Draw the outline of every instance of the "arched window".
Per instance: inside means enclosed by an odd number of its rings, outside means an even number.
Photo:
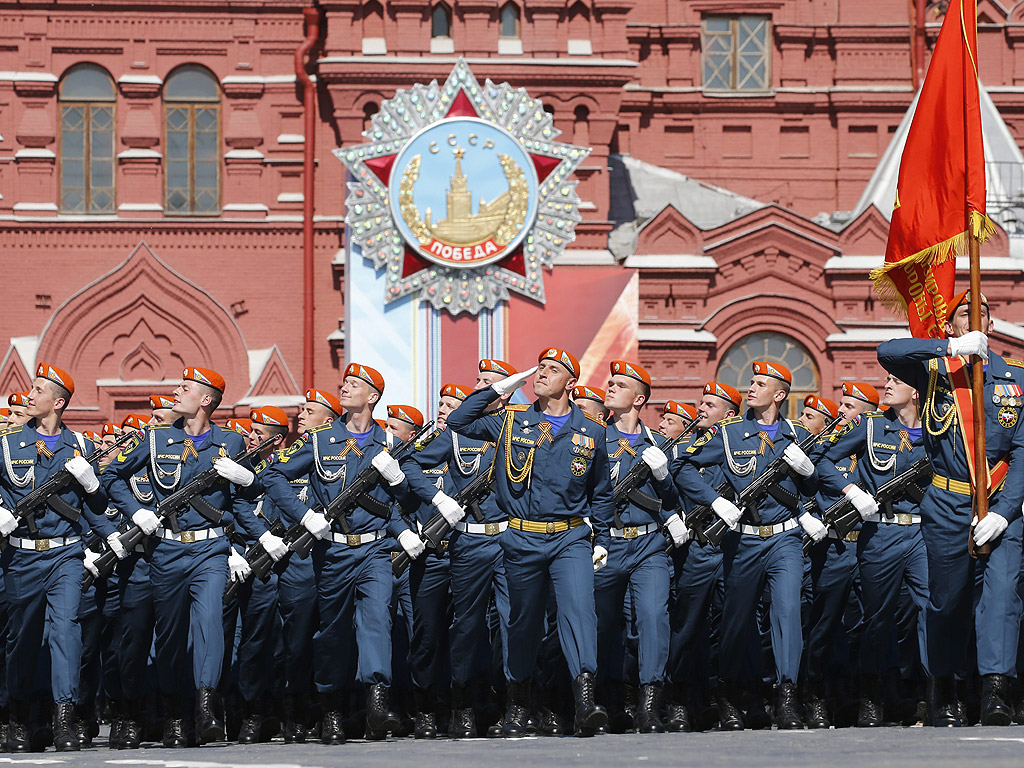
[[[115,209],[114,179],[115,115],[115,92],[112,78],[104,69],[92,64],[83,64],[70,69],[60,82],[59,97],[61,112],[59,153],[60,161],[60,211],[67,213],[113,213]]]
[[[214,215],[220,213],[220,90],[218,81],[207,69],[195,65],[186,65],[174,71],[164,85],[166,151],[165,156],[165,210],[167,214]]]
[[[431,14],[431,38],[451,38],[452,18],[451,11],[446,3],[442,2],[435,6]]]
[[[759,332],[745,337],[733,345],[722,358],[716,376],[716,380],[736,387],[741,393],[745,393],[749,385],[752,363],[756,360],[766,360],[784,365],[791,371],[793,380],[790,393],[782,415],[789,418],[796,418],[802,410],[802,401],[806,395],[820,393],[819,377],[816,365],[807,349],[791,337],[779,333]]]
[[[501,38],[517,39],[521,37],[520,26],[520,11],[516,3],[509,1],[501,8],[500,15],[500,30],[499,34]]]
[[[369,131],[372,127],[372,118],[380,109],[376,102],[370,101],[363,105],[363,131]]]
[[[588,146],[590,142],[589,131],[589,110],[587,106],[583,105],[579,105],[574,110],[574,118],[573,143],[584,146]]]

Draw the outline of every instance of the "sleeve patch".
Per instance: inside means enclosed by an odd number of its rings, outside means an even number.
[[[708,430],[696,439],[690,446],[686,448],[686,453],[690,454],[694,453],[713,439],[717,433],[719,425],[714,425]]]

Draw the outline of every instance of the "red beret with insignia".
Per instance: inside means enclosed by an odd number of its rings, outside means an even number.
[[[121,426],[112,422],[107,422],[102,425],[101,431],[103,436],[118,436],[123,433]]]
[[[481,359],[479,362],[479,372],[494,372],[506,376],[513,375],[518,372],[516,368],[504,361],[496,359]]]
[[[838,406],[834,401],[812,394],[805,397],[803,402],[804,406],[817,411],[829,418],[833,419],[838,416]]]
[[[376,369],[356,363],[351,363],[345,370],[344,377],[353,376],[364,381],[382,394],[385,387],[385,383],[382,375]]]
[[[90,430],[86,430],[82,432],[83,436],[88,439],[94,443],[99,443],[101,440],[101,436],[94,431]],[[1,412],[4,409],[0,409]]]
[[[946,318],[947,322],[951,318],[956,309],[964,303],[970,304],[969,297],[970,290],[968,289],[955,295],[951,300],[947,306],[948,310]],[[987,309],[989,306],[988,301],[983,293],[981,296],[981,302]]]
[[[547,359],[553,360],[564,366],[570,373],[574,377],[578,378],[580,374],[580,366],[576,357],[570,353],[564,350],[552,347],[548,347],[542,351],[538,357],[538,362]]]
[[[879,394],[875,387],[864,382],[844,382],[842,390],[844,396],[849,396],[875,406],[879,405]]]
[[[788,384],[792,384],[792,376],[790,370],[784,366],[778,363],[761,360],[752,362],[752,370],[754,375],[762,375],[775,378]]]
[[[28,392],[14,392],[8,398],[8,404],[11,406],[28,406]]]
[[[695,418],[697,414],[696,408],[692,406],[672,400],[668,400],[663,407],[663,413],[671,413],[689,419]]]
[[[70,395],[74,395],[75,387],[73,378],[67,373],[61,369],[46,363],[40,363],[37,367],[36,376],[44,378],[64,388]]]
[[[10,409],[8,408],[0,408],[0,419],[6,419],[10,414]]]
[[[306,402],[310,402],[317,403],[326,407],[339,416],[343,414],[343,409],[338,398],[326,391],[315,389],[309,389],[306,393]]]
[[[182,376],[183,380],[190,380],[210,387],[217,390],[223,394],[226,386],[224,378],[218,373],[210,369],[195,367],[186,367],[183,371]]]
[[[263,406],[263,407],[251,409],[249,418],[252,423],[264,424],[265,425],[289,427],[289,421],[288,417],[284,410],[276,406]]]
[[[394,418],[408,423],[417,427],[422,427],[424,423],[424,419],[423,415],[417,408],[407,405],[388,405],[387,410],[388,418]]]
[[[571,394],[573,401],[584,399],[593,400],[602,404],[605,398],[606,394],[604,390],[597,388],[583,385],[579,385],[574,387]]]
[[[251,420],[244,418],[233,418],[226,420],[225,427],[243,436],[247,436],[251,431]]]
[[[468,387],[451,383],[449,383],[444,385],[440,392],[440,396],[443,397],[447,396],[455,398],[459,400],[463,400],[473,391],[473,387]]]
[[[717,382],[707,382],[704,387],[703,394],[716,396],[729,402],[739,408],[742,403],[742,398],[738,390],[730,385]]]
[[[152,410],[168,409],[172,409],[174,404],[174,400],[173,396],[159,395],[151,395],[149,398]]]
[[[149,422],[149,418],[143,415],[137,414],[128,414],[121,423],[121,428],[132,428],[138,430],[142,430]]]
[[[610,363],[610,373],[613,375],[624,375],[635,379],[649,386],[651,385],[651,380],[647,371],[639,365],[625,361],[619,360],[615,360]]]

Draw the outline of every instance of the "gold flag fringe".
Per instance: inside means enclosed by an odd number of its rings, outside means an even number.
[[[873,283],[875,291],[885,307],[898,316],[906,318],[908,314],[906,302],[888,273],[912,264],[938,265],[967,252],[967,230],[955,235],[896,262],[888,262],[870,272],[869,278]],[[980,242],[986,242],[994,232],[995,226],[988,216],[973,210],[970,215],[969,224],[970,230]]]

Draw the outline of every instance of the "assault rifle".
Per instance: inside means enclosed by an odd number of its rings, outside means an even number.
[[[81,512],[63,499],[59,494],[77,480],[65,466],[55,472],[43,483],[25,495],[15,504],[14,515],[18,520],[19,524],[24,523],[32,536],[38,533],[35,517],[43,507],[48,507],[67,521],[74,523],[79,520]],[[96,463],[125,444],[135,432],[127,431],[110,446],[95,449],[84,458],[91,464]]]
[[[177,517],[190,506],[214,526],[219,525],[223,516],[223,511],[218,509],[200,495],[221,479],[215,468],[211,466],[198,474],[188,483],[157,502],[155,512],[161,523],[175,533],[179,532]],[[137,525],[132,525],[126,532],[119,535],[118,539],[126,552],[130,552],[148,537]],[[117,555],[109,548],[94,562],[101,576],[108,576],[118,561]],[[232,458],[236,463],[245,463],[257,455],[268,446],[280,440],[281,435],[276,435],[265,440],[250,450],[243,452]],[[93,576],[87,573],[82,587],[84,592],[92,584]]]
[[[880,508],[884,509],[883,515],[891,520],[894,516],[893,504],[904,497],[908,497],[919,505],[925,495],[918,482],[931,476],[932,470],[929,460],[924,457],[917,460],[901,473],[879,486],[873,495]],[[828,507],[821,516],[827,526],[835,529],[840,538],[844,538],[852,532],[861,520],[861,516],[849,499],[845,495]],[[808,554],[813,546],[814,541],[805,535],[803,543],[804,553]]]

